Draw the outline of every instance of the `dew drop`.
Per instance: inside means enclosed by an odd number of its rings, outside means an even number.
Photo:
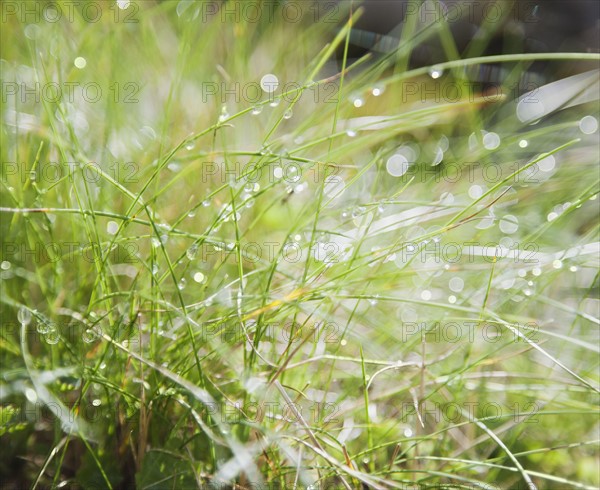
[[[276,75],[269,73],[263,76],[260,81],[260,85],[263,91],[267,93],[271,93],[275,91],[279,85],[279,81]]]
[[[355,137],[357,134],[357,132],[351,129],[348,129],[346,132],[347,136],[353,138],[351,137]]]
[[[269,104],[270,107],[276,107],[280,104],[281,100],[282,99],[277,98],[275,99],[273,99]]]
[[[186,255],[189,260],[193,260],[196,258],[198,251],[198,245],[196,244],[191,245],[186,252]]]
[[[410,428],[406,428],[403,433],[404,433],[404,436],[408,438],[413,436],[413,432]]]
[[[455,304],[457,300],[456,296],[452,295],[451,294],[448,298],[448,302],[451,304]]]
[[[436,65],[429,67],[429,74],[431,78],[436,79],[440,78],[443,74],[443,70],[440,66]]]
[[[579,124],[579,128],[582,133],[587,134],[591,134],[595,133],[598,129],[598,120],[594,117],[590,115],[587,115],[580,120]]]
[[[444,152],[441,147],[438,146],[436,149],[436,153],[432,162],[432,166],[434,166],[439,165],[442,161],[444,157]]]
[[[181,278],[178,284],[178,289],[181,290],[185,289],[187,282],[185,278]]]
[[[0,269],[4,270],[8,270],[11,268],[11,264],[9,261],[3,260],[0,265]]]
[[[196,272],[193,277],[194,281],[197,283],[201,283],[204,281],[205,277],[203,273],[201,272]]]
[[[24,392],[26,399],[32,403],[34,403],[37,401],[38,397],[36,392],[34,389],[27,387]]]
[[[483,144],[486,149],[491,150],[498,148],[500,145],[501,140],[498,134],[493,132],[487,132],[483,137]]]
[[[280,167],[275,167],[273,170],[273,174],[274,178],[279,179],[281,179],[283,176],[283,169]]]
[[[122,10],[126,10],[130,5],[130,0],[116,0],[117,7]]]
[[[262,110],[262,106],[256,106],[251,110],[251,114],[253,115],[257,115],[261,114]]]
[[[82,57],[76,57],[74,61],[74,66],[79,69],[82,69],[86,67],[87,63],[86,59]]]
[[[550,212],[547,216],[547,221],[549,222],[553,221],[559,216],[558,213],[554,212]]]
[[[454,292],[460,292],[463,290],[464,286],[464,281],[462,278],[458,277],[452,277],[449,282],[449,288]]]
[[[101,405],[101,400],[99,399],[95,399],[92,401],[92,405],[95,407],[97,407]]]
[[[230,116],[230,115],[228,112],[226,105],[223,105],[221,111],[221,113],[219,117],[219,122],[223,122],[227,120]]]
[[[577,272],[578,271],[578,267],[576,266],[570,266],[569,269],[569,271],[573,272]]]
[[[29,323],[31,322],[32,316],[31,312],[27,309],[23,307],[22,307],[18,310],[17,314],[17,318],[20,324],[25,326],[30,324]]]
[[[404,155],[396,153],[389,158],[386,163],[386,169],[389,174],[394,177],[399,177],[405,174],[409,168],[410,165],[407,159]]]
[[[363,99],[358,95],[353,95],[352,97],[351,95],[351,100],[354,107],[359,108],[363,106],[364,104],[364,99]]]
[[[557,259],[552,262],[552,265],[554,269],[561,269],[563,265],[562,261]]]
[[[293,113],[292,109],[287,109],[284,113],[283,118],[287,120],[291,119],[293,115]]]
[[[432,296],[432,295],[431,291],[427,290],[423,290],[420,295],[422,300],[427,301],[431,300]]]
[[[49,331],[44,337],[45,342],[50,345],[55,345],[59,342],[60,338],[58,332],[54,330],[55,331]]]
[[[524,148],[528,147],[528,141],[524,139],[521,139],[519,142],[519,146],[520,148]]]
[[[373,96],[377,97],[384,93],[385,89],[385,85],[381,84],[377,84],[372,88],[372,92]]]
[[[111,235],[115,235],[117,232],[119,228],[119,224],[114,221],[109,221],[107,224],[107,232]]]
[[[91,343],[95,341],[97,337],[95,332],[92,329],[88,328],[82,334],[82,340],[86,343]]]
[[[537,167],[543,172],[551,172],[555,167],[556,161],[554,156],[553,155],[549,155],[536,163]]]
[[[473,184],[475,185],[470,186],[469,191],[468,189],[468,194],[472,199],[476,199],[480,198],[483,194],[484,193],[484,189],[479,185]]]
[[[378,302],[379,295],[376,295],[368,300],[371,306],[375,306],[379,303]]]
[[[193,142],[191,143],[186,144],[185,149],[189,151],[193,150],[195,148],[195,144]]]
[[[194,218],[196,216],[196,212],[195,210],[191,210],[188,214],[187,216],[190,218]]]

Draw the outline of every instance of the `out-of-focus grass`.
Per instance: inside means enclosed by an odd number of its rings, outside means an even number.
[[[340,30],[333,41],[332,25],[313,21],[309,8],[300,23],[285,22],[281,4],[257,22],[206,16],[200,2],[99,3],[101,18],[93,23],[84,3],[58,22],[9,15],[2,27],[2,185],[0,193],[2,244],[2,461],[0,471],[7,487],[193,488],[208,484],[359,488],[450,485],[491,488],[596,488],[598,484],[598,98],[551,113],[532,123],[519,121],[517,101],[474,90],[462,92],[459,101],[446,88],[469,80],[467,67],[483,62],[457,61],[407,71],[404,57],[342,62],[339,74],[331,57],[345,47],[350,25],[339,10]],[[511,68],[514,76],[540,55],[508,55],[485,59]],[[557,52],[546,57],[596,68],[598,55]],[[280,82],[272,97],[259,87],[264,75],[273,73]],[[446,29],[440,22],[427,27],[433,37]],[[584,92],[598,82],[574,80]],[[417,41],[401,46],[407,55]]]

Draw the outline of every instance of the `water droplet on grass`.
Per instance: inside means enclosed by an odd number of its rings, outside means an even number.
[[[431,77],[431,78],[436,79],[440,78],[443,74],[444,70],[440,66],[436,65],[430,67],[428,72]]]
[[[97,338],[96,331],[95,333],[93,329],[87,328],[82,334],[82,340],[86,343],[90,343],[94,342]]]
[[[130,5],[130,0],[116,0],[117,7],[122,10],[126,10]]]
[[[386,169],[389,174],[394,177],[400,177],[406,173],[410,166],[409,162],[405,156],[401,154],[396,153],[389,157],[386,163]]]
[[[579,128],[582,133],[587,134],[591,134],[595,133],[598,129],[598,120],[594,117],[590,115],[587,115],[580,120],[579,124]]]
[[[462,278],[458,277],[452,277],[449,282],[449,288],[454,292],[460,292],[463,290],[464,286],[464,281]]]
[[[193,277],[194,281],[197,283],[201,283],[204,281],[205,277],[205,275],[201,272],[196,272]]]
[[[178,284],[178,289],[181,290],[185,289],[187,282],[185,278],[181,278]]]
[[[223,122],[227,120],[230,116],[230,115],[227,109],[226,105],[223,105],[221,111],[221,113],[219,117],[219,122]]]
[[[360,95],[355,94],[350,97],[350,101],[351,100],[354,107],[359,108],[363,106],[364,104],[364,99],[362,99]]]
[[[44,337],[45,342],[50,345],[55,345],[59,342],[60,338],[60,336],[56,330],[52,331],[49,331]]]
[[[251,112],[252,115],[257,115],[261,114],[262,110],[262,106],[254,106]]]
[[[552,262],[552,265],[554,269],[561,269],[563,265],[562,261],[557,259]]]
[[[11,264],[9,261],[3,260],[0,265],[0,269],[4,270],[8,270],[11,268]]]
[[[76,57],[74,61],[74,66],[79,69],[82,69],[86,67],[87,63],[86,59],[82,57]]]
[[[528,141],[524,139],[523,139],[519,141],[519,147],[524,148],[526,148],[528,145]]]
[[[275,91],[279,85],[279,81],[276,75],[269,73],[263,76],[260,81],[260,85],[263,91],[267,93],[271,93]]]
[[[119,226],[117,222],[113,221],[109,221],[107,224],[107,232],[111,235],[115,235],[117,232],[119,228]]]
[[[431,300],[432,296],[432,295],[431,291],[427,290],[423,290],[420,295],[422,300],[427,301]]]
[[[353,138],[351,137],[355,137],[357,134],[357,132],[351,129],[348,129],[346,132],[347,136]]]
[[[372,92],[373,96],[377,97],[384,93],[385,89],[385,85],[383,84],[377,84],[372,88]]]
[[[476,199],[480,198],[483,194],[485,190],[480,186],[475,184],[469,187],[468,194],[472,199]]]
[[[95,407],[96,407],[100,406],[102,402],[101,401],[100,399],[95,399],[92,401],[92,405]]]
[[[535,164],[542,172],[551,172],[555,167],[556,161],[554,155],[550,155],[542,159]]]
[[[483,137],[483,144],[486,149],[491,150],[498,148],[500,145],[501,140],[498,134],[493,132],[487,132]]]
[[[20,324],[25,325],[29,325],[30,321],[31,323],[32,316],[31,312],[27,309],[23,307],[22,307],[18,310],[17,314],[17,318]]]
[[[283,118],[287,120],[291,119],[293,115],[293,113],[292,109],[287,109],[284,113]]]

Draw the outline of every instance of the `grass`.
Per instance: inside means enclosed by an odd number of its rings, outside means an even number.
[[[474,44],[468,60],[461,59],[446,23],[409,24],[420,33],[406,37],[393,55],[352,60],[347,57],[352,22],[342,8],[335,14],[341,28],[332,36],[333,24],[312,21],[313,11],[304,8],[302,22],[290,22],[281,4],[255,22],[207,17],[206,3],[147,1],[121,9],[112,2],[98,2],[100,17],[80,6],[57,22],[22,17],[21,9],[35,5],[48,16],[48,3],[18,3],[2,27],[2,181],[0,189],[2,361],[0,474],[6,488],[410,488],[596,488],[600,485],[598,453],[598,99],[592,81],[573,77],[574,97],[533,121],[517,115],[540,107],[518,105],[513,88],[533,60],[546,59],[549,73],[578,74],[598,67],[599,55],[587,53],[509,54],[487,56]],[[430,67],[408,69],[409,53],[427,38],[438,36],[449,61]],[[507,69],[500,96],[469,84],[471,69],[492,62]],[[263,75],[275,74],[280,84],[271,95],[259,86]],[[455,98],[448,89],[472,86]],[[551,97],[567,93],[563,85]]]

